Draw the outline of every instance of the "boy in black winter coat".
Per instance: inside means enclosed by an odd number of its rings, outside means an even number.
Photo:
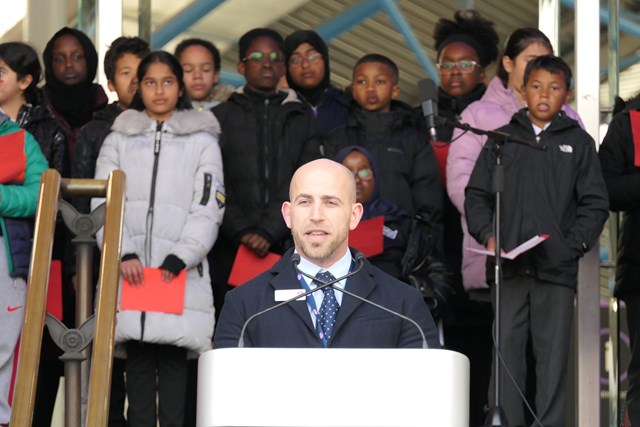
[[[104,68],[110,90],[116,92],[119,99],[93,114],[93,119],[86,124],[81,130],[76,141],[74,161],[72,165],[72,178],[94,178],[95,166],[100,149],[105,138],[111,131],[111,126],[118,115],[129,107],[138,85],[135,79],[136,71],[140,60],[150,52],[148,43],[137,37],[123,37],[114,40],[105,55]],[[87,197],[79,200],[77,207],[82,213],[88,213],[90,201]]]
[[[325,156],[332,159],[339,151],[350,145],[360,146],[368,150],[379,165],[380,173],[379,179],[381,196],[392,201],[412,215],[419,214],[438,229],[440,228],[442,212],[442,191],[436,158],[426,136],[418,130],[417,120],[420,118],[410,106],[395,100],[401,91],[398,82],[399,72],[397,66],[391,59],[379,54],[369,54],[361,58],[354,67],[352,83],[352,95],[354,99],[350,107],[348,124],[333,131],[325,140]]]
[[[318,131],[309,106],[298,97],[294,90],[279,90],[278,82],[285,72],[282,36],[269,28],[255,28],[244,34],[238,41],[239,55],[238,72],[245,77],[246,84],[237,89],[227,100],[212,109],[221,126],[220,146],[222,154],[226,195],[226,207],[223,221],[218,238],[209,256],[212,283],[214,287],[214,301],[216,313],[220,312],[228,286],[227,282],[239,246],[243,245],[259,257],[265,257],[270,252],[282,253],[292,244],[290,231],[281,216],[281,205],[288,197],[289,184],[295,170],[307,162],[320,157]]]
[[[515,114],[510,123],[498,130],[519,139],[546,146],[545,151],[512,142],[503,145],[501,157],[504,168],[504,185],[501,228],[502,248],[508,252],[535,235],[549,234],[547,240],[514,260],[503,262],[501,353],[506,365],[514,376],[517,387],[525,389],[527,367],[525,354],[527,342],[530,336],[535,360],[536,390],[535,404],[537,416],[544,426],[562,426],[565,420],[567,363],[579,258],[595,245],[608,214],[608,199],[593,140],[575,121],[568,118],[560,110],[570,94],[571,71],[562,59],[552,56],[541,56],[529,62],[524,74],[524,90],[528,107]],[[495,163],[497,142],[490,139],[478,159],[466,190],[465,208],[471,235],[490,250],[495,250],[494,221],[494,194],[492,190],[492,174]],[[503,375],[501,381],[502,406],[511,425],[525,425],[524,406],[509,376]],[[493,392],[488,397],[493,404]],[[491,275],[494,268],[487,268]]]

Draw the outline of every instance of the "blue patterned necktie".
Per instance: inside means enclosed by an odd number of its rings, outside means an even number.
[[[332,335],[332,330],[335,323],[337,314],[339,307],[333,288],[329,286],[322,289],[324,293],[324,297],[316,320],[316,330],[325,348]],[[336,279],[329,271],[317,273],[315,283],[318,286]]]

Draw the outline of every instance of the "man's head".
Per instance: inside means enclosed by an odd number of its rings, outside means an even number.
[[[369,54],[361,58],[356,64],[353,71],[352,86],[352,94],[354,99],[363,110],[375,112],[389,112],[392,100],[396,99],[400,92],[400,88],[398,83],[399,73],[397,65],[390,59],[382,55],[376,54]]]
[[[121,108],[125,109],[129,107],[137,89],[137,82],[136,75],[138,66],[140,62],[150,51],[149,46],[147,42],[138,37],[126,37],[122,36],[114,40],[111,44],[105,55],[104,62],[104,69],[108,82],[109,89],[116,92],[118,96],[118,102]]]
[[[339,163],[326,159],[321,159],[306,164],[298,169],[292,178],[290,188],[290,201],[283,204],[282,213],[286,223],[292,232],[296,249],[301,256],[321,267],[330,267],[348,251],[348,231],[355,229],[363,213],[362,205],[356,202],[355,182],[352,173]]]
[[[570,88],[572,72],[565,61],[558,57],[550,55],[536,57],[528,63],[524,75],[524,91],[527,104],[529,117],[533,124],[542,128],[553,119],[568,101],[571,94]]]
[[[283,39],[278,33],[270,29],[260,28],[256,28],[244,34],[239,41],[239,62],[237,66],[238,72],[244,76],[248,87],[257,92],[269,94],[277,91],[278,83],[285,71],[283,48]]]
[[[212,92],[213,88],[218,82],[220,77],[221,59],[219,50],[210,42],[206,40],[195,38],[191,38],[182,41],[175,49],[175,56],[183,67],[185,84],[190,98],[195,101],[210,101],[212,97]]]

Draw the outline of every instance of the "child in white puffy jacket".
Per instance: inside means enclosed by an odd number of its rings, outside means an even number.
[[[211,113],[188,111],[191,107],[185,91],[181,66],[171,54],[157,50],[144,57],[137,70],[139,86],[130,110],[123,112],[116,120],[100,151],[96,167],[96,178],[105,179],[112,170],[121,169],[126,173],[126,197],[122,249],[121,272],[126,282],[121,286],[144,286],[143,267],[160,268],[163,281],[169,285],[182,270],[186,270],[186,285],[183,313],[177,314],[120,310],[117,315],[116,344],[126,348],[127,393],[129,401],[128,420],[130,426],[156,425],[156,411],[161,425],[183,425],[188,356],[196,356],[210,348],[214,324],[214,309],[206,256],[215,241],[224,211],[224,193],[222,161],[218,144],[219,124]],[[159,395],[159,411],[156,407],[156,391]],[[103,201],[94,198],[94,207]]]

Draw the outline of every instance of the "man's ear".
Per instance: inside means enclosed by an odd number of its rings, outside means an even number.
[[[352,208],[349,227],[350,230],[354,230],[356,228],[360,221],[363,215],[363,205],[360,203],[354,203],[352,207]]]
[[[116,92],[116,89],[114,83],[110,80],[108,80],[107,83],[108,89],[112,92]]]
[[[288,228],[291,229],[291,215],[290,217],[291,211],[291,204],[292,203],[285,201],[282,206],[281,211],[285,222]]]

